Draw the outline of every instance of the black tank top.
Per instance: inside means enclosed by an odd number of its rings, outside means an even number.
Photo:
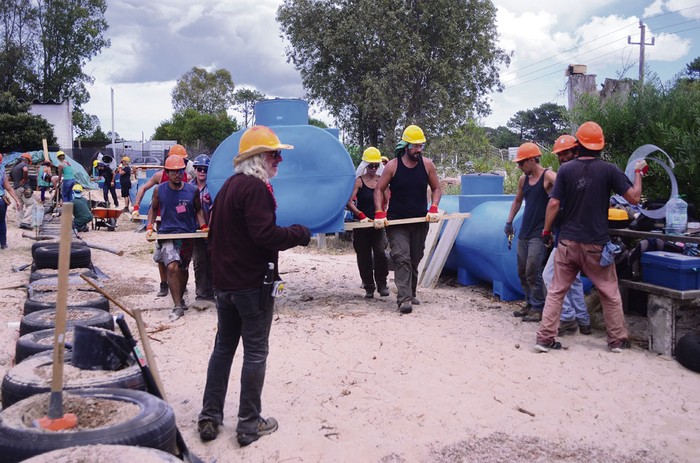
[[[375,189],[370,188],[366,185],[360,176],[361,186],[358,191],[356,196],[357,200],[356,207],[370,219],[374,219],[375,212],[374,199],[374,193]]]
[[[518,236],[519,239],[531,239],[540,237],[544,226],[546,208],[549,198],[544,186],[544,180],[547,170],[546,168],[535,185],[530,186],[528,177],[527,175],[523,187],[523,194],[525,202],[525,208],[520,232]]]
[[[428,175],[424,165],[423,158],[419,157],[417,165],[413,168],[406,167],[403,163],[404,154],[397,159],[397,170],[390,182],[389,186],[391,194],[387,216],[388,219],[397,219],[418,217],[425,216],[427,212],[427,197]]]

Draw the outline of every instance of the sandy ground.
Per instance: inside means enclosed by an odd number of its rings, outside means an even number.
[[[533,352],[536,324],[523,323],[510,314],[520,305],[494,300],[488,287],[461,287],[444,277],[435,290],[418,289],[421,302],[410,315],[399,315],[393,296],[364,300],[352,248],[330,237],[328,249],[320,250],[314,244],[282,253],[280,267],[286,283],[285,295],[277,301],[263,402],[264,415],[278,418],[280,430],[242,449],[235,440],[240,352],[234,364],[227,401],[225,424],[217,440],[201,443],[195,427],[216,327],[215,309],[190,309],[182,319],[168,324],[172,299],[155,297],[158,279],[150,245],[123,213],[117,231],[97,230],[82,234],[83,239],[124,249],[124,257],[93,249],[93,263],[110,276],[103,288],[128,308],[143,308],[159,370],[180,428],[191,450],[207,462],[253,461],[282,462],[452,462],[463,461],[500,462],[700,462],[700,375],[685,369],[671,358],[657,355],[639,346],[621,354],[608,353],[603,332],[597,328],[592,336],[572,335],[562,339],[566,349],[539,355]],[[9,249],[0,251],[0,271],[4,278],[0,292],[0,374],[12,367],[17,331],[7,324],[20,321],[29,272],[12,272],[12,266],[30,262],[30,239],[22,238],[11,211],[8,218]],[[194,282],[191,275],[186,301],[194,301]],[[644,319],[629,323],[644,331]]]

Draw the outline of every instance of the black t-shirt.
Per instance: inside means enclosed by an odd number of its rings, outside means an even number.
[[[120,174],[120,183],[122,187],[126,186],[127,185],[131,185],[131,167],[129,166],[124,166],[120,169],[122,170],[122,174]]]
[[[608,210],[611,191],[623,196],[633,185],[621,170],[611,163],[596,158],[584,160],[575,159],[566,163],[560,167],[552,192],[551,197],[561,201],[563,208],[560,212],[562,221],[559,239],[570,240],[582,243],[597,244],[604,244],[609,241],[608,230]]]

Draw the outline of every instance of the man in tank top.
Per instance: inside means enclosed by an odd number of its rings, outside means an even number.
[[[561,214],[561,227],[557,251],[554,261],[554,276],[546,298],[541,322],[537,332],[535,352],[547,352],[551,349],[561,349],[562,345],[554,339],[558,332],[563,300],[578,272],[583,272],[593,282],[599,293],[605,321],[608,347],[611,352],[618,353],[630,347],[616,272],[615,265],[600,265],[602,250],[609,240],[608,229],[608,211],[611,190],[620,195],[632,205],[638,204],[641,196],[642,176],[646,171],[646,162],[641,160],[636,163],[633,184],[617,166],[599,159],[605,144],[602,128],[596,122],[585,122],[576,132],[578,157],[561,166],[547,206],[542,241],[549,246],[552,242],[552,226],[557,215]],[[563,203],[564,209],[559,211]]]
[[[170,155],[166,160],[164,168],[168,175],[168,182],[160,184],[153,192],[151,207],[148,214],[147,228],[147,237],[151,236],[158,211],[161,217],[158,233],[166,235],[170,234],[193,233],[199,230],[204,231],[208,230],[202,211],[198,187],[182,180],[185,172],[185,164],[183,158],[176,155]],[[166,270],[167,285],[173,301],[174,307],[169,319],[173,321],[183,316],[187,307],[182,300],[187,281],[187,269],[192,256],[193,248],[193,238],[189,239],[170,239],[158,240],[153,257],[154,261],[165,266]]]
[[[428,222],[435,222],[439,220],[438,207],[442,192],[434,163],[429,159],[422,157],[423,148],[426,140],[422,129],[415,125],[409,125],[404,131],[395,151],[395,158],[388,162],[376,187],[374,195],[375,215],[374,226],[379,229],[386,227],[387,220],[421,217],[426,216],[426,222],[391,226],[386,229],[391,250],[390,255],[394,265],[394,278],[397,288],[397,303],[401,314],[412,313],[413,306],[421,304],[416,297],[418,266],[423,256],[428,227]],[[387,211],[385,209],[384,194],[389,187],[391,194]],[[431,207],[427,207],[427,186],[431,189]]]
[[[522,287],[525,293],[526,305],[522,310],[513,313],[515,317],[522,317],[523,322],[540,322],[545,299],[545,289],[542,275],[547,258],[547,249],[540,238],[544,225],[545,211],[549,198],[549,193],[553,187],[557,175],[551,170],[543,168],[540,163],[541,151],[537,145],[528,141],[519,147],[514,160],[523,173],[519,178],[517,192],[511,206],[504,230],[505,234],[509,236],[514,235],[513,221],[525,200],[526,204],[518,236],[517,247],[517,257],[518,273]]]

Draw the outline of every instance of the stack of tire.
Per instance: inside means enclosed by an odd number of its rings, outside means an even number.
[[[105,414],[113,416],[105,423],[87,423],[102,410],[85,412],[77,428],[54,432],[35,427],[24,419],[37,410],[45,412],[51,387],[57,278],[51,274],[58,266],[58,243],[36,243],[32,248],[33,262],[29,295],[24,304],[24,314],[20,323],[20,337],[17,344],[16,365],[8,371],[2,381],[0,396],[2,403],[0,414],[0,461],[17,462],[58,449],[96,444],[147,447],[158,450],[153,452],[154,461],[171,461],[170,457],[177,451],[175,418],[172,408],[162,400],[146,392],[146,385],[138,363],[131,356],[123,368],[116,370],[80,370],[72,365],[72,353],[69,349],[64,354],[63,399],[64,405],[68,397],[80,405],[82,400],[92,408],[97,401],[108,410],[123,408],[130,411],[122,416],[115,412]],[[80,269],[91,268],[90,248],[72,243],[66,329],[68,338],[76,325],[81,325],[103,330],[114,331],[114,321],[110,313],[109,301],[94,290],[75,289],[78,280],[88,287],[79,277]],[[64,407],[64,413],[73,413],[72,409]],[[89,410],[84,404],[81,410]],[[83,293],[77,298],[74,293]]]

